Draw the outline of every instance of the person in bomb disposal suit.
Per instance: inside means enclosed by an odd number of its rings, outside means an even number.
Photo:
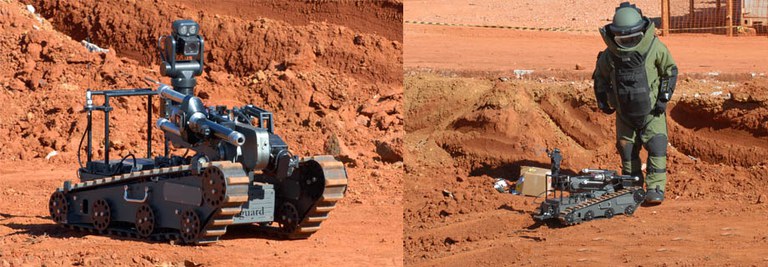
[[[647,205],[659,205],[664,199],[668,140],[666,118],[666,106],[674,92],[678,70],[667,48],[655,35],[655,27],[653,22],[642,14],[641,10],[627,1],[617,6],[612,22],[599,30],[607,48],[598,54],[597,64],[593,76],[595,93],[599,109],[606,114],[616,113],[617,148],[622,161],[622,174],[640,177],[645,183],[647,191],[645,201]],[[643,179],[639,154],[642,146],[648,151],[647,176]]]

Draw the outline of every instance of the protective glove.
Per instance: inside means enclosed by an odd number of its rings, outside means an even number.
[[[652,114],[656,116],[660,115],[665,113],[667,105],[667,102],[661,101],[662,100],[657,100],[655,105],[651,113]]]
[[[611,108],[609,104],[607,102],[607,94],[603,92],[601,93],[597,93],[596,96],[598,107],[602,112],[609,115],[614,113],[616,109]]]

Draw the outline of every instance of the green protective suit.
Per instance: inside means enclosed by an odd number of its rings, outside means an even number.
[[[672,78],[673,88],[677,73],[677,68],[666,46],[656,38],[654,25],[649,19],[644,17],[648,25],[644,32],[643,38],[634,48],[621,48],[614,42],[612,34],[605,26],[600,31],[607,48],[599,54],[595,70],[593,76],[596,95],[604,92],[607,97],[607,102],[611,108],[616,110],[616,116],[617,148],[622,160],[622,173],[643,178],[639,153],[642,146],[649,152],[645,181],[647,188],[658,188],[664,192],[666,183],[666,151],[668,142],[666,118],[666,102],[662,103],[663,107],[656,107],[662,78]],[[622,66],[626,69],[626,64],[617,63],[617,54],[626,54],[632,52],[644,58],[644,69],[648,87],[645,91],[632,89],[620,89],[622,84],[626,88],[628,82],[617,82],[617,69]],[[637,97],[638,91],[643,95],[648,94],[649,98]],[[628,104],[626,99],[643,99]],[[635,75],[636,80],[643,80],[642,75]],[[642,64],[638,64],[636,69],[642,69]]]

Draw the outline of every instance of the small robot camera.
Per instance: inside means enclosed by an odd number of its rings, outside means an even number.
[[[199,24],[191,20],[177,20],[172,24],[173,32],[172,32],[174,39],[178,40],[177,41],[177,51],[181,52],[185,56],[197,56],[200,52],[200,38],[198,38],[199,28]]]

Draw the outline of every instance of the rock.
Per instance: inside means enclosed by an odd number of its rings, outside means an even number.
[[[310,102],[310,106],[317,108],[321,108],[323,109],[328,108],[332,105],[332,101],[329,97],[322,93],[318,92],[314,92],[312,95]]]
[[[365,127],[369,126],[370,118],[362,115],[358,115],[355,120],[355,121],[358,125],[367,126]]]
[[[121,150],[125,149],[125,145],[123,141],[119,140],[111,140],[110,143],[112,148],[117,150]]]
[[[290,70],[286,69],[283,74],[279,76],[279,79],[282,80],[286,81],[293,80],[295,77],[296,76],[294,72]]]
[[[265,81],[267,79],[267,75],[262,71],[261,70],[257,72],[256,73],[254,76],[254,83]]]
[[[356,45],[360,45],[365,46],[365,42],[364,38],[360,35],[355,35],[353,41],[354,44]]]
[[[377,141],[376,148],[376,152],[380,157],[382,161],[392,163],[404,160],[403,159],[403,140],[398,137],[390,139],[381,141]]]
[[[580,64],[576,64],[575,66],[575,70],[584,70],[585,68],[584,66]]]
[[[395,116],[389,115],[385,112],[381,111],[372,116],[371,121],[371,123],[375,125],[378,129],[386,131],[397,123],[397,117]]]
[[[768,197],[764,194],[761,194],[758,198],[756,203],[759,204],[766,203],[768,201]]]
[[[349,149],[339,137],[336,134],[332,133],[328,138],[324,144],[324,149],[325,153],[336,156],[340,161],[350,163],[356,163]]]
[[[213,71],[208,72],[208,77],[215,83],[219,85],[226,86],[230,84],[229,77],[227,73],[225,72]]]
[[[340,142],[338,138],[335,134],[332,133],[325,142],[324,145],[324,150],[326,154],[334,155],[338,155],[341,153]]]

